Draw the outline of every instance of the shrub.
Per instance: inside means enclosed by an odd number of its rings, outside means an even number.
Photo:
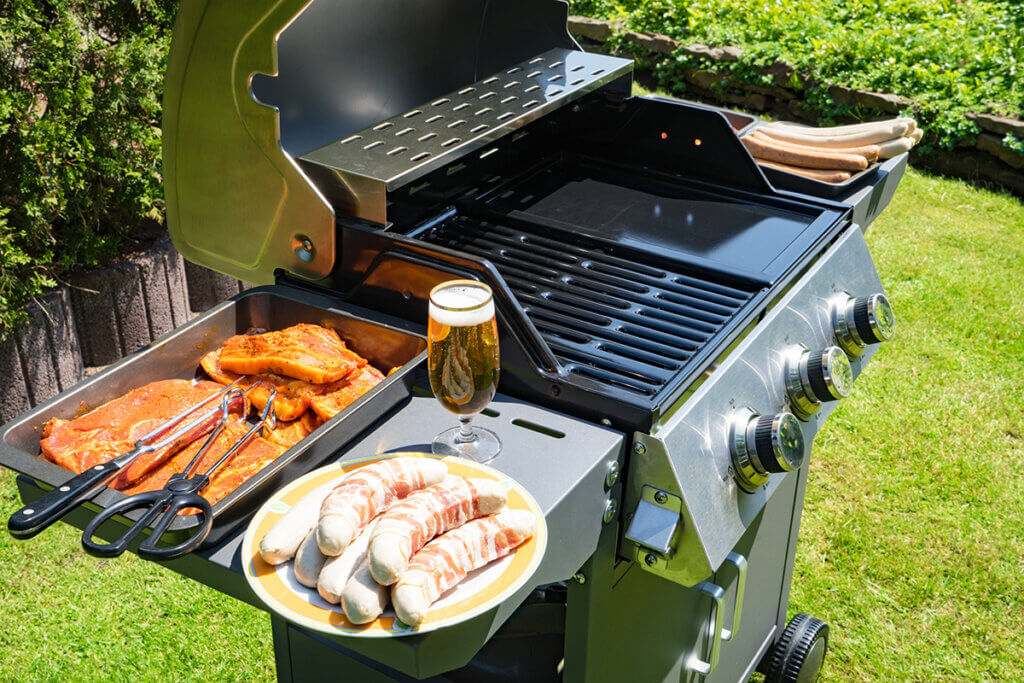
[[[0,0],[0,270],[0,336],[4,336],[23,315],[22,306],[73,268],[101,266],[116,257],[133,231],[145,221],[163,221],[160,169],[160,108],[163,72],[177,0]]]
[[[771,81],[762,68],[778,60],[792,65],[811,80],[805,86],[803,97],[817,107],[823,124],[866,114],[833,103],[826,90],[832,84],[903,95],[915,101],[914,115],[928,128],[927,144],[950,149],[959,141],[977,133],[978,128],[963,115],[969,111],[989,111],[1017,115],[1024,109],[1024,5],[1017,0],[674,0],[572,0],[572,12],[621,21],[629,29],[663,33],[682,41],[743,47],[743,54],[738,62],[726,65],[709,63],[684,55],[658,62],[654,72],[663,86],[678,91],[686,88],[681,69],[696,67],[724,70],[744,82]]]

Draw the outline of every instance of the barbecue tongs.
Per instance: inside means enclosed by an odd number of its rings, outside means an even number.
[[[52,490],[14,513],[8,521],[9,532],[17,538],[24,539],[33,537],[60,519],[82,502],[91,498],[140,456],[159,450],[174,443],[185,435],[223,414],[224,402],[233,408],[235,402],[242,399],[242,391],[236,387],[238,379],[185,410],[138,440],[132,450],[107,462],[99,464],[78,474],[59,487]],[[184,421],[203,407],[220,398],[222,406],[205,411],[197,417],[187,422]]]
[[[213,473],[243,447],[262,427],[275,428],[276,422],[273,406],[277,390],[272,391],[258,421],[211,466],[202,474],[192,474],[209,448],[222,432],[228,421],[233,395],[245,396],[241,389],[236,388],[224,393],[221,404],[221,416],[217,425],[210,433],[196,454],[182,472],[171,475],[163,489],[144,492],[130,496],[98,513],[86,527],[82,536],[82,545],[89,554],[100,557],[116,557],[125,552],[131,542],[152,524],[152,532],[139,546],[137,554],[144,559],[165,560],[179,557],[198,548],[208,534],[213,524],[212,505],[199,493],[210,483]],[[201,519],[199,527],[189,538],[173,546],[158,548],[157,544],[181,511],[195,507]],[[100,526],[117,515],[122,515],[133,510],[143,510],[142,515],[117,539],[109,543],[97,542],[94,538]]]

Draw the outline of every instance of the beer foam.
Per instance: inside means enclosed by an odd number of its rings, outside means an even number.
[[[440,289],[432,293],[429,308],[429,316],[438,323],[452,327],[461,327],[472,326],[488,322],[495,316],[494,304],[488,291],[481,288],[468,285],[455,285]],[[468,308],[475,306],[481,307],[470,310],[460,311],[448,309],[457,308]],[[486,300],[486,305],[480,305]]]

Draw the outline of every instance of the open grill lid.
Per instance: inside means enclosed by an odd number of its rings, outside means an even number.
[[[354,216],[383,223],[385,192],[444,161],[477,148],[629,71],[631,61],[581,53],[566,30],[567,4],[559,0],[433,0],[425,4],[397,0],[258,0],[242,3],[225,0],[184,0],[179,9],[165,82],[163,150],[168,226],[175,245],[189,260],[252,283],[271,283],[279,269],[313,280],[327,276],[336,258],[334,196],[329,202],[295,159],[313,151],[313,161],[341,177],[341,187],[360,200],[340,203]],[[470,84],[486,86],[496,72],[503,78],[501,85],[517,90],[516,111],[509,102],[479,115],[488,121],[465,123],[465,135],[417,140],[417,145],[389,145],[374,156],[361,144],[360,155],[328,159],[331,143],[374,130],[374,126],[465,89]],[[541,55],[542,73],[520,79],[506,73],[515,66],[528,67]],[[537,98],[529,87],[541,83]],[[408,148],[389,156],[387,152],[402,146]]]

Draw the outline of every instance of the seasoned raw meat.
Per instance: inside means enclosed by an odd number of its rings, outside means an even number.
[[[274,373],[317,384],[324,384],[342,379],[358,368],[366,364],[366,360],[346,348],[336,331],[318,325],[300,324],[282,330],[253,335],[238,335],[227,340],[221,351],[220,362],[223,369],[240,374]]]
[[[47,423],[41,443],[42,457],[77,473],[100,463],[106,462],[132,449],[137,440],[188,408],[221,389],[219,384],[204,381],[193,384],[185,380],[175,379],[149,383],[103,405],[78,418],[68,421],[56,418]],[[208,422],[196,428],[168,447],[140,457],[119,476],[118,481],[123,485],[128,484],[156,468],[175,452],[211,430],[216,420],[212,417]],[[203,411],[215,409],[216,405],[212,401]]]
[[[318,391],[318,387],[322,386],[272,373],[267,373],[256,375],[241,375],[225,370],[220,363],[221,350],[216,350],[205,355],[201,360],[201,367],[213,379],[225,385],[242,376],[239,386],[246,388],[249,400],[257,410],[262,410],[270,396],[271,390],[276,388],[277,392],[274,404],[274,411],[277,419],[284,421],[294,421],[305,413],[310,404],[312,394]]]
[[[311,408],[323,421],[327,421],[372,388],[385,379],[383,374],[371,365],[365,365],[341,381],[328,385],[324,385],[323,394],[315,395],[311,398]]]
[[[283,453],[285,448],[254,434],[249,442],[238,451],[213,474],[209,485],[201,494],[213,505]],[[206,440],[200,438],[176,454],[160,468],[130,486],[116,486],[128,495],[162,488],[173,474],[183,472]],[[205,473],[233,444],[247,432],[250,426],[238,418],[232,418],[208,449],[191,473]]]
[[[279,422],[273,430],[264,430],[263,436],[270,441],[286,448],[290,448],[312,433],[322,422],[316,414],[311,412],[306,412],[297,420],[290,422]]]

